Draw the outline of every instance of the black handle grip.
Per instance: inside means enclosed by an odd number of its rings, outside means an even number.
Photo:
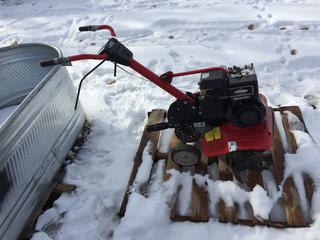
[[[89,28],[90,30],[89,26],[81,26],[80,28],[79,26],[79,31],[90,31]]]
[[[57,59],[49,59],[51,60],[41,61],[40,63],[41,67],[46,67],[56,65],[58,64],[56,60]]]
[[[100,29],[101,28],[97,25],[91,25],[87,26],[83,26],[79,27],[79,31],[96,31]]]

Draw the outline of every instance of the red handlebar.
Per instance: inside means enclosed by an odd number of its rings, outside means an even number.
[[[196,74],[205,72],[214,71],[225,71],[227,74],[227,72],[226,68],[222,67],[213,67],[209,68],[200,69],[189,71],[177,73],[173,73],[172,76],[173,77],[178,77],[183,76]]]
[[[186,100],[191,102],[194,103],[195,101],[194,99],[185,93],[170,84],[170,81],[167,81],[160,77],[156,74],[135,60],[133,58],[130,63],[129,67],[151,81],[164,90],[178,99],[182,100]],[[83,54],[79,55],[69,56],[68,58],[70,62],[75,61],[86,60],[91,59],[96,60],[100,60],[107,59],[109,55],[105,54],[100,55],[92,54]],[[221,67],[211,67],[213,68],[208,68],[195,70],[191,71],[177,73],[173,73],[171,77],[176,77],[188,75],[201,73],[211,71],[216,71],[220,70],[227,71],[225,68]]]
[[[165,81],[153,72],[135,60],[133,58],[130,63],[129,67],[154,83],[178,99],[192,101],[190,102],[194,103],[194,99],[175,87],[170,84],[169,82]],[[82,55],[77,55],[69,56],[68,58],[70,62],[75,61],[86,60],[91,59],[96,60],[100,60],[107,59],[109,55],[105,54],[100,55],[90,54],[80,54]]]
[[[108,57],[108,55],[106,54],[99,55],[95,54],[79,54],[81,55],[77,55],[69,56],[68,58],[70,62],[74,61],[87,60],[91,59],[92,60],[100,60],[107,59]]]
[[[87,26],[83,26],[79,27],[79,31],[96,31],[104,29],[108,30],[110,32],[111,36],[116,37],[116,34],[114,30],[111,26],[107,25],[91,25]]]
[[[111,35],[111,36],[116,37],[117,37],[115,32],[113,28],[111,26],[107,25],[100,25],[99,28],[100,30],[105,29],[109,31]]]
[[[215,67],[195,70],[191,71],[176,73],[169,72],[159,76],[138,62],[132,58],[132,53],[128,50],[124,49],[124,54],[128,54],[127,52],[131,53],[131,58],[125,59],[125,64],[143,76],[148,79],[161,88],[173,96],[180,100],[186,100],[194,104],[195,104],[195,99],[191,96],[171,85],[172,78],[182,76],[196,74],[211,71],[223,71],[227,72],[227,69],[223,67]],[[64,58],[59,58],[51,60],[43,61],[40,66],[48,66],[61,64],[64,65],[69,65],[73,61],[77,61],[90,59],[97,60],[108,60],[109,55],[102,52],[100,52],[104,54],[87,54],[75,55]],[[109,31],[111,35],[115,37],[116,34],[112,27],[108,25],[92,25],[88,26],[84,26],[79,28],[80,31],[95,31],[105,29]],[[117,62],[114,58],[110,54],[110,60]],[[112,44],[119,41],[115,40],[112,43]]]

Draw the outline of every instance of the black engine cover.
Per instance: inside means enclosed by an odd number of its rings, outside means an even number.
[[[242,127],[247,127],[252,126],[264,120],[266,115],[266,110],[259,97],[259,99],[258,100],[254,100],[241,102],[233,102],[233,104],[229,105],[225,118],[237,126]]]
[[[265,116],[265,109],[259,97],[257,76],[256,76],[253,65],[247,65],[242,68],[237,67],[229,68],[227,72],[222,70],[208,72],[201,74],[201,78],[199,84],[201,90],[198,98],[199,110],[201,115],[205,121],[211,125],[219,125],[224,121],[229,121],[238,126],[245,127],[254,125],[264,120]]]

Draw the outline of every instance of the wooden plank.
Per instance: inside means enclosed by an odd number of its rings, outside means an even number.
[[[305,227],[309,226],[304,217],[302,211],[300,207],[300,200],[297,189],[294,185],[293,179],[291,177],[285,181],[283,192],[284,192],[283,200],[285,212],[287,217],[287,222],[254,219],[250,220],[244,219],[238,219],[239,224],[251,226],[262,225],[278,228],[299,227]],[[260,182],[259,185],[261,185],[262,179],[254,172],[248,175],[248,185],[250,189],[255,186],[254,182]],[[252,179],[257,179],[255,180],[249,180]]]
[[[163,152],[159,152],[158,150],[157,155],[157,159],[163,159],[167,160],[169,156],[169,153]]]
[[[226,206],[225,202],[221,199],[220,198],[219,205],[219,213],[220,213],[219,217],[219,221],[222,222],[228,222],[237,223],[237,214],[236,207],[234,206]],[[219,180],[224,181],[233,181],[233,174],[230,168],[226,162],[226,157],[227,156],[223,155],[218,157],[218,162],[219,176]]]
[[[208,172],[208,168],[207,170],[208,164],[208,160],[207,156],[204,156],[206,155],[202,153],[201,155],[201,159],[200,160],[194,167],[195,174],[198,174],[203,176],[207,174]]]
[[[303,118],[302,113],[299,107],[297,106],[288,106],[286,107],[282,107],[278,108],[278,112],[279,111],[282,113],[286,112],[284,111],[289,111],[291,112],[298,117],[301,122],[302,122],[304,127],[304,131],[307,133],[309,133]]]
[[[297,189],[296,188],[292,177],[288,177],[283,186],[283,192],[284,206],[288,224],[300,227],[307,226],[307,222],[303,214],[302,210],[300,206],[300,197]],[[282,120],[286,135],[292,153],[296,153],[298,146],[295,138],[293,134],[290,130],[290,127],[287,113],[282,112]],[[290,111],[298,117],[300,121],[304,123],[300,109],[297,107],[290,107],[285,110]]]
[[[159,160],[158,156],[159,140],[160,142],[161,131],[151,132],[151,140],[150,138],[151,146],[151,154],[153,162],[153,164]],[[139,190],[141,194],[148,198],[149,194],[149,190],[150,182],[153,168],[154,164],[149,174],[148,181],[144,183],[142,183]],[[162,118],[162,122],[165,119],[166,113],[165,111],[164,114]]]
[[[290,146],[291,152],[292,153],[296,153],[296,152],[298,148],[296,140],[291,130],[290,132],[290,127],[288,118],[288,114],[287,113],[283,113],[282,117],[282,121],[286,135],[286,137]]]
[[[305,190],[306,190],[306,194],[310,208],[312,207],[312,200],[315,187],[315,184],[313,180],[309,175],[305,174],[303,175]]]
[[[159,159],[158,156],[158,148],[161,132],[162,131],[156,131],[158,132],[153,132],[151,135],[151,153],[153,161],[157,161]],[[163,110],[162,109],[161,116],[161,121],[163,121],[166,115],[166,112]],[[154,124],[153,122],[152,124]]]
[[[283,192],[284,206],[288,225],[291,225],[300,227],[307,226],[307,224],[300,206],[300,200],[298,192],[294,184],[292,177],[288,177],[290,178],[287,178],[283,186]]]
[[[279,131],[279,130],[275,122],[274,122],[273,141],[273,147],[272,156],[274,164],[274,174],[277,185],[280,185],[283,179],[284,165],[284,150],[283,145]]]
[[[209,220],[209,216],[208,211],[209,211],[208,200],[208,193],[206,187],[207,186],[200,186],[196,183],[195,179],[193,179],[192,186],[192,221],[201,222],[206,222]],[[203,175],[203,176],[207,174],[207,157],[203,154],[202,153],[201,159],[195,166],[195,173],[198,174]]]
[[[177,145],[181,143],[181,142],[175,134],[173,132],[173,134],[170,141],[169,148],[169,153],[170,153],[172,149],[176,147]]]
[[[170,141],[169,148],[168,158],[166,162],[166,172],[164,177],[164,181],[170,180],[171,174],[167,171],[171,169],[176,169],[177,171],[181,171],[181,170],[180,166],[173,161],[170,154],[171,150],[181,142],[177,137],[175,134],[173,134]]]
[[[309,226],[303,214],[302,210],[300,206],[300,199],[298,191],[296,188],[292,177],[288,177],[285,181],[283,185],[283,200],[284,208],[287,220],[287,226],[298,227],[302,227]],[[290,130],[289,122],[288,117],[285,111],[289,111],[296,115],[299,119],[304,125],[304,131],[308,132],[305,126],[302,115],[300,109],[296,106],[291,107],[284,107],[278,108],[282,116],[282,121],[288,143],[290,146],[292,153],[296,153],[297,149],[297,144],[294,136]],[[277,127],[275,124],[274,131],[274,143],[275,147],[273,156],[275,163],[275,175],[277,184],[280,185],[283,177],[284,166],[284,155],[283,146],[284,145],[280,144],[281,140],[279,132]]]
[[[207,191],[204,187],[200,186],[196,183],[195,179],[193,179],[192,186],[192,221],[199,222],[206,222],[209,220],[208,211],[208,195]]]
[[[176,169],[177,171],[181,171],[181,170],[180,166],[173,161],[171,157],[170,151],[177,145],[181,142],[180,141],[176,136],[174,133],[170,141],[169,147],[169,151],[168,158],[166,162],[166,172],[164,176],[164,181],[168,181],[171,177],[171,175],[168,171],[172,169]],[[180,189],[181,191],[181,186],[179,185],[173,200],[173,204],[171,209],[170,216],[171,220],[176,221],[185,221],[182,219],[185,219],[184,216],[177,214],[177,207],[179,199]]]
[[[256,185],[261,185],[259,186],[263,187],[263,180],[261,174],[261,172],[259,171],[248,170],[248,183],[247,183],[250,190],[251,191],[253,190]]]
[[[192,212],[191,216],[184,216],[177,214],[177,210],[176,212],[178,201],[179,191],[177,191],[174,201],[170,216],[172,220],[177,221],[192,221],[199,222],[208,221],[209,217],[208,216],[208,194],[206,188],[202,186],[199,186],[193,179],[192,186]],[[205,175],[207,172],[207,165],[206,158],[202,156],[201,161],[195,165],[195,173],[202,175]],[[181,167],[174,162],[172,160],[170,153],[169,154],[166,167],[167,171],[171,169],[175,169],[181,171]],[[175,134],[174,134],[170,142],[169,147],[170,151],[179,144],[182,142],[177,138]],[[171,175],[167,172],[165,176],[165,181],[170,179]]]
[[[184,217],[186,216],[182,216],[178,214],[177,213],[177,208],[179,195],[182,188],[182,187],[183,186],[179,185],[174,196],[172,201],[172,205],[170,213],[170,219],[174,221],[186,221],[191,220],[190,216],[187,217],[189,217],[188,220],[183,220],[185,219]]]
[[[253,190],[255,186],[260,185],[258,186],[264,187],[263,184],[263,180],[261,174],[261,172],[259,171],[248,170],[248,180],[247,184],[250,191],[252,191]],[[252,224],[255,225],[263,224],[264,222],[264,220],[260,220],[254,216],[254,211],[253,213],[252,220]],[[253,212],[253,209],[252,210]]]
[[[230,222],[235,224],[238,223],[236,208],[233,206],[230,207],[226,206],[224,201],[222,200],[220,200],[219,203],[219,210],[220,214],[219,219],[220,222],[226,223]]]
[[[242,219],[238,219],[238,223],[242,225],[253,226],[257,226],[257,225],[261,226],[265,226],[277,228],[283,228],[288,227],[288,226],[287,222],[274,221],[264,220],[258,222],[254,224],[253,224],[252,220]]]
[[[164,176],[164,181],[168,181],[171,177],[171,173],[167,172],[171,169],[176,169],[177,171],[181,171],[181,170],[180,166],[175,163],[172,159],[170,155],[166,163],[166,170]]]
[[[221,155],[220,157],[219,155],[218,162],[219,176],[219,180],[226,181],[233,181],[233,175],[232,171],[230,167],[227,163],[226,161],[226,157],[225,155]]]
[[[158,123],[163,121],[165,114],[165,110],[161,109],[155,109],[153,110],[152,110],[148,117],[148,121],[144,129],[138,149],[134,158],[134,163],[133,167],[127,186],[126,192],[122,201],[121,207],[120,208],[118,212],[118,217],[123,217],[125,214],[126,208],[127,206],[130,193],[130,188],[134,181],[136,177],[139,168],[142,162],[142,158],[143,152],[147,144],[151,139],[153,133],[149,133],[146,128],[149,125]]]
[[[63,183],[59,184],[56,184],[53,190],[54,193],[59,194],[65,193],[69,193],[73,192],[76,188],[76,186],[72,184],[68,184]]]

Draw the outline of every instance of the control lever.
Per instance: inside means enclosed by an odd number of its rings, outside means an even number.
[[[147,130],[148,132],[152,132],[159,131],[167,129],[171,127],[171,124],[167,122],[162,122],[164,123],[160,123],[149,125],[147,126]]]

